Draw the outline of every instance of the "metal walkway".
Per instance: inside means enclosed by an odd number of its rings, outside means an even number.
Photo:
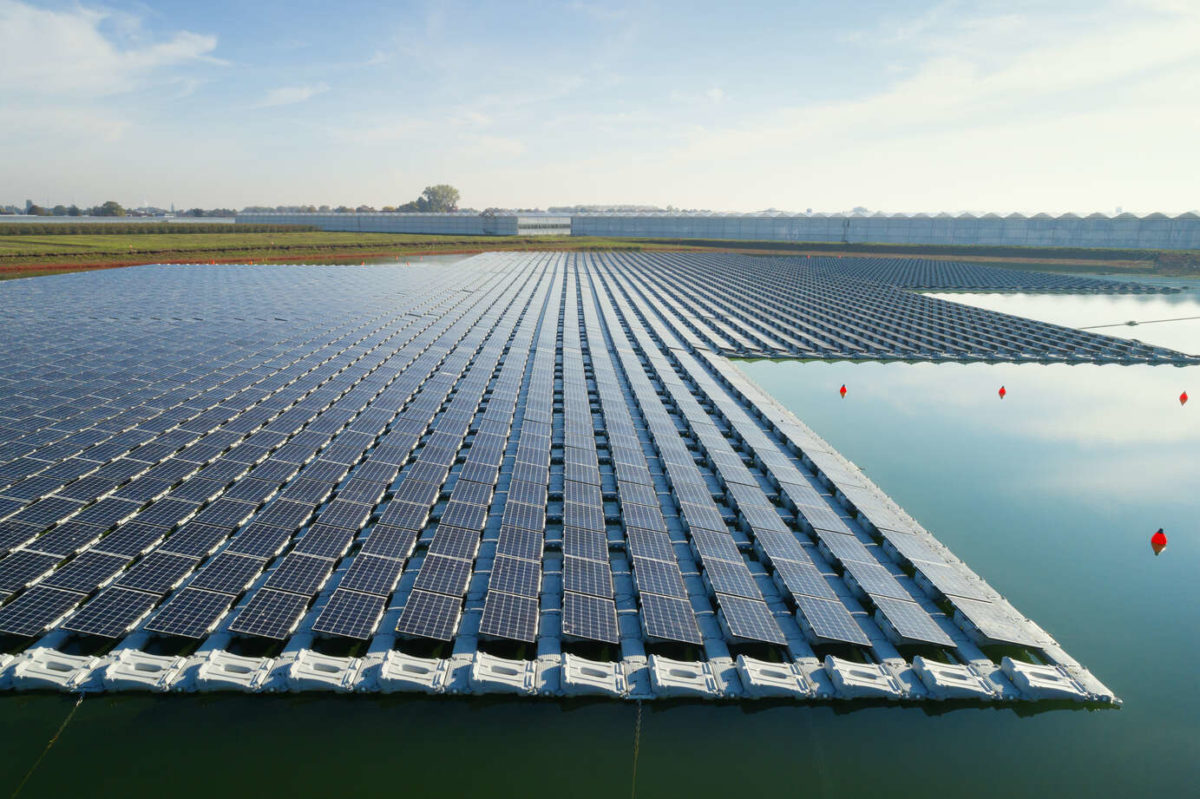
[[[748,264],[709,257],[511,253],[479,255],[454,267],[145,267],[13,282],[0,286],[0,549],[0,688],[81,690],[309,690],[708,698],[1050,700],[1115,703],[1115,696],[893,503],[854,466],[741,375],[709,342],[802,340],[803,332],[779,322],[751,323]],[[825,323],[830,341],[864,340],[836,318]],[[682,320],[699,308],[710,312],[703,328]],[[821,320],[818,310],[796,307],[802,320]]]

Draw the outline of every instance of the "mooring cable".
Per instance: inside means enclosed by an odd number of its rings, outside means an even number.
[[[636,703],[636,716],[633,755],[633,762],[631,792],[631,799],[635,799],[636,794],[638,763],[640,748],[640,739],[642,723],[642,702],[639,698]]]
[[[17,797],[27,782],[37,769],[44,758],[66,728],[69,723],[82,703],[86,694],[80,693],[76,702],[58,729],[50,739],[42,752],[34,762],[29,770],[21,781],[10,796],[13,798]]]
[[[1160,319],[1141,321],[1132,320],[1124,322],[1112,323],[1077,328],[1083,330],[1125,326],[1136,326],[1148,324],[1167,322],[1184,321],[1199,320],[1200,316]]]

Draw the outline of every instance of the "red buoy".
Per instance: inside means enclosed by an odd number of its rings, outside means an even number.
[[[1186,391],[1185,391],[1180,394],[1179,400],[1181,405],[1185,405],[1188,400],[1188,395]]]
[[[1005,386],[1001,386],[998,392],[999,397],[1003,400],[1007,393]]]
[[[847,390],[846,386],[843,384],[840,389],[839,391],[840,395],[844,398],[846,396]]]
[[[1167,537],[1160,527],[1151,537],[1151,546],[1156,556],[1166,548],[1167,544]]]

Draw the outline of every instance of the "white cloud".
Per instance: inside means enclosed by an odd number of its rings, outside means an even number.
[[[329,88],[327,83],[321,82],[316,84],[276,88],[268,92],[266,96],[258,103],[256,107],[274,107],[302,103],[317,95],[327,92]]]
[[[130,91],[164,78],[164,73],[171,68],[186,64],[213,60],[210,54],[216,49],[217,37],[182,31],[163,41],[140,47],[122,48],[101,30],[102,23],[111,18],[125,19],[106,11],[84,7],[61,11],[43,9],[15,0],[0,0],[0,89],[4,96],[82,96],[111,95]]]

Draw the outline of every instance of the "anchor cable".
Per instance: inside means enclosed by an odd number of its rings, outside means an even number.
[[[631,799],[635,799],[636,795],[638,763],[640,748],[640,739],[642,723],[642,700],[637,700],[637,706],[634,741],[633,756],[632,782],[631,789]]]
[[[50,739],[42,752],[34,762],[29,770],[10,796],[14,799],[18,796],[25,785],[37,769],[47,754],[63,732],[84,700],[84,694],[80,693],[76,702],[58,729]]]

